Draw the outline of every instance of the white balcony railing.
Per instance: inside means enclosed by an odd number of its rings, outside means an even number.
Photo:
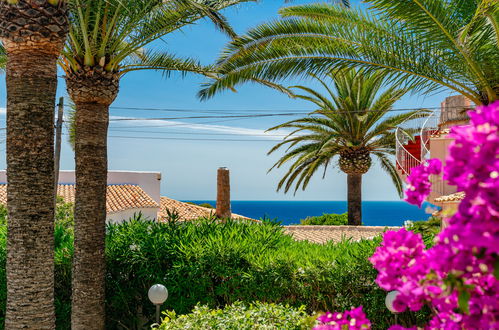
[[[425,158],[422,157],[422,147],[418,153],[410,152],[408,149],[408,145],[413,142],[417,149],[417,143],[423,144],[422,128],[423,128],[428,119],[428,113],[422,112],[410,117],[398,127],[395,132],[396,139],[396,167],[402,177],[409,175],[411,168],[420,165]],[[425,141],[429,141],[429,134],[425,130],[425,135],[428,135]],[[417,141],[421,139],[420,143]],[[425,149],[429,149],[426,146]]]

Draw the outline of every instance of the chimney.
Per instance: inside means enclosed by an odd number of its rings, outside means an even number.
[[[469,118],[466,111],[472,108],[471,101],[464,96],[460,95],[455,95],[444,98],[446,99],[441,103],[441,108],[440,121],[439,125],[440,129],[449,128],[456,125],[468,124]]]
[[[229,169],[225,167],[219,167],[217,173],[217,191],[216,212],[216,216],[219,218],[226,219],[231,218],[230,191]]]

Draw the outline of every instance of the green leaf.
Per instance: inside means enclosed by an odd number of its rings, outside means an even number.
[[[494,270],[493,275],[494,273],[495,278],[499,280],[499,256],[496,255],[494,265]]]
[[[462,311],[466,314],[469,314],[469,305],[470,293],[466,290],[464,289],[459,291],[458,300],[458,305],[461,311]]]

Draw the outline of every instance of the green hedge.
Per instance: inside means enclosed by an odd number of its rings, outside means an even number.
[[[299,308],[295,308],[288,306],[262,303],[258,302],[248,306],[239,302],[221,309],[211,309],[206,306],[196,306],[190,314],[178,316],[175,312],[166,312],[163,318],[163,323],[157,328],[161,330],[181,330],[186,329],[199,330],[222,329],[236,329],[240,330],[267,329],[308,330],[315,323],[313,317],[307,315],[303,306]]]
[[[304,219],[300,221],[301,226],[302,225],[348,225],[348,217],[347,213],[339,214],[324,214],[320,216],[311,216]]]
[[[241,301],[247,304],[257,302],[286,304],[296,308],[305,304],[308,313],[329,310],[342,310],[361,305],[377,329],[384,329],[395,322],[394,316],[385,309],[384,301],[386,293],[375,285],[376,272],[368,261],[380,239],[321,245],[295,240],[284,234],[282,227],[271,223],[237,222],[230,221],[223,223],[208,220],[185,223],[159,223],[137,219],[120,225],[109,225],[106,244],[107,272],[107,295],[106,299],[107,329],[129,328],[136,329],[147,327],[154,318],[154,308],[147,298],[147,288],[156,283],[162,283],[168,288],[170,295],[162,309],[175,310],[177,314],[187,314],[199,303],[215,309]],[[59,221],[56,227],[56,305],[59,329],[69,329],[72,240],[72,228],[70,222]],[[0,227],[0,320],[5,315],[5,227]],[[424,314],[408,315],[407,319],[424,318]],[[399,314],[399,320],[407,317]]]

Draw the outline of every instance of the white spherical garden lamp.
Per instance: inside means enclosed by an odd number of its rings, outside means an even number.
[[[393,313],[398,313],[397,309],[396,311],[393,305],[394,301],[399,293],[399,292],[395,290],[396,291],[390,291],[387,295],[385,299],[385,304],[388,310],[389,310]]]
[[[156,285],[151,286],[148,292],[148,297],[151,302],[156,306],[156,323],[159,324],[160,320],[160,306],[167,300],[168,296],[168,292],[167,288],[163,285],[159,284],[154,284]]]

